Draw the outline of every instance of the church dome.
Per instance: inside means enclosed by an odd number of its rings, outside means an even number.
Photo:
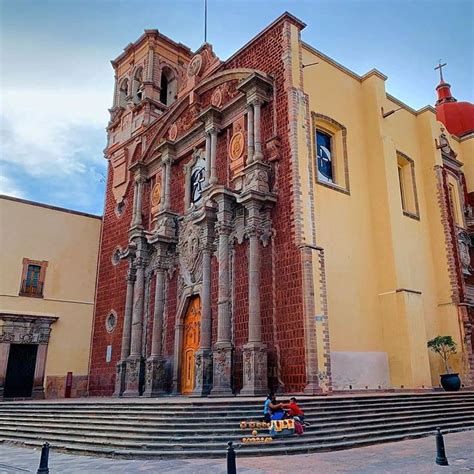
[[[437,120],[443,123],[449,132],[459,137],[470,133],[474,132],[474,104],[467,102],[459,102],[452,96],[449,84],[442,80],[436,89],[438,94],[438,99],[436,103],[436,112]]]

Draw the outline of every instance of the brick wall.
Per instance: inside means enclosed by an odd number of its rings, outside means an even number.
[[[305,385],[305,364],[302,275],[301,257],[296,240],[294,218],[294,186],[288,129],[288,97],[283,60],[287,43],[283,41],[284,22],[279,22],[265,32],[248,47],[223,65],[221,69],[244,68],[253,68],[271,75],[275,82],[275,103],[269,103],[262,108],[262,143],[274,136],[275,128],[281,140],[279,168],[274,185],[278,192],[277,203],[271,214],[275,235],[272,245],[262,249],[261,298],[263,339],[269,349],[269,363],[272,384],[276,383],[277,364],[285,391],[290,392],[302,391]],[[127,263],[123,262],[114,267],[111,260],[112,254],[118,244],[124,249],[127,244],[127,232],[131,218],[131,205],[133,198],[133,187],[129,186],[127,194],[129,204],[122,218],[117,218],[114,211],[115,203],[111,191],[111,172],[108,178],[101,254],[100,258],[89,389],[91,395],[112,395],[114,388],[115,365],[119,358],[125,301]],[[233,309],[235,350],[234,359],[234,385],[238,391],[242,385],[242,346],[247,341],[248,325],[247,242],[235,245],[233,289],[235,297]],[[171,359],[174,347],[174,329],[178,296],[178,275],[176,271],[167,283],[165,321],[165,355]],[[181,214],[184,209],[184,164],[190,160],[190,155],[172,167],[171,188],[171,207],[174,212]],[[217,158],[217,174],[220,182],[228,185],[228,134],[226,129],[218,135]],[[217,328],[217,261],[213,256],[211,281],[212,301],[212,341],[216,342]],[[105,328],[105,317],[110,309],[114,309],[119,316],[118,326],[110,335]],[[144,192],[143,215],[149,218],[149,183]],[[106,346],[113,344],[112,362],[105,363]],[[149,315],[152,319],[154,285],[152,280]],[[150,321],[147,330],[151,333]],[[277,362],[277,352],[281,358]]]

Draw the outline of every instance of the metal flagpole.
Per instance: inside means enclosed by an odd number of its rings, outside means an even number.
[[[204,43],[207,43],[207,0],[204,0]]]

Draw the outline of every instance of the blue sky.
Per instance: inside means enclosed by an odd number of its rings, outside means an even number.
[[[0,192],[42,202],[98,214],[102,213],[106,162],[103,156],[105,132],[113,89],[113,72],[109,61],[120,54],[125,46],[139,37],[144,29],[154,28],[196,50],[203,41],[203,0],[0,0],[1,42],[1,105]],[[208,0],[208,39],[221,59],[227,58],[286,9],[309,25],[302,32],[302,39],[360,75],[375,67],[388,76],[387,91],[416,109],[434,102],[438,77],[433,68],[441,57],[448,65],[444,73],[458,99],[474,102],[473,68],[474,58],[474,3],[470,0],[313,0],[274,1],[262,0]]]

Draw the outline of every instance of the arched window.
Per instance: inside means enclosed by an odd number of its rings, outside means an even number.
[[[176,100],[177,88],[177,80],[174,74],[170,68],[164,67],[161,74],[160,87],[160,102],[166,105],[170,105]]]
[[[128,79],[124,79],[121,83],[119,89],[118,105],[124,107],[125,107],[126,103],[126,98],[128,97],[129,93],[129,83]]]
[[[143,97],[143,68],[139,67],[135,72],[133,79],[133,98],[135,103],[137,103],[141,101]]]

